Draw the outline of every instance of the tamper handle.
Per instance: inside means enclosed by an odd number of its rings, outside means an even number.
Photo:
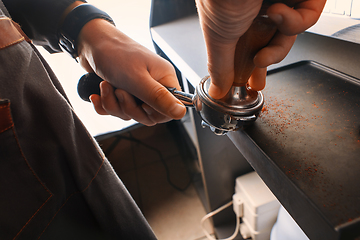
[[[247,85],[246,84],[252,73],[255,67],[253,60],[258,51],[267,45],[270,41],[274,35],[277,29],[275,24],[265,15],[261,15],[267,11],[264,6],[260,11],[259,15],[255,18],[252,24],[245,34],[241,37],[237,43],[234,62],[234,72],[235,70],[234,85],[239,86]]]

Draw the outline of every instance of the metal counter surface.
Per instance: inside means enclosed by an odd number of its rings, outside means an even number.
[[[303,228],[315,239],[337,239],[342,236],[360,235],[359,223],[360,209],[360,182],[357,177],[360,170],[360,80],[338,72],[317,63],[304,61],[270,71],[268,75],[268,85],[263,92],[267,100],[258,120],[244,131],[227,134],[281,202]]]
[[[360,236],[360,182],[358,178],[360,166],[360,68],[358,60],[360,56],[360,45],[340,40],[309,33],[300,34],[294,46],[288,55],[281,63],[273,65],[269,69],[266,88],[263,92],[265,97],[265,107],[255,124],[244,130],[228,133],[228,136],[288,211],[311,239],[346,239]],[[192,16],[152,28],[154,40],[195,87],[207,70],[206,53],[197,16]]]

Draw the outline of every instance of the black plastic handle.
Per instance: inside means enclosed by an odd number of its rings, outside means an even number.
[[[90,102],[90,98],[89,100],[90,95],[95,94],[100,95],[100,88],[99,84],[104,80],[96,74],[94,73],[87,73],[81,77],[78,83],[77,88],[78,93],[81,99],[85,101]],[[172,94],[182,102],[185,106],[190,107],[194,107],[193,104],[193,96],[194,95],[175,90],[177,89],[175,88],[167,88]],[[135,101],[139,105],[143,103],[143,101],[136,97],[134,97]]]
[[[81,77],[78,83],[77,88],[78,94],[82,100],[90,102],[90,98],[89,100],[90,95],[95,94],[101,95],[100,94],[100,89],[99,84],[104,80],[97,75],[98,74],[92,73],[87,73]]]
[[[104,80],[96,74],[94,73],[87,73],[81,77],[78,83],[77,88],[78,93],[81,99],[85,101],[90,102],[90,101],[89,97],[93,94],[101,95],[100,92],[100,83]],[[134,98],[137,105],[140,105],[144,102],[135,96]]]

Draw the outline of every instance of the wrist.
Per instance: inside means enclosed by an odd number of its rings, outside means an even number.
[[[79,34],[77,41],[77,47],[78,57],[82,66],[88,71],[94,71],[99,68],[96,62],[100,62],[104,60],[100,59],[102,55],[106,55],[107,49],[111,48],[114,44],[113,41],[116,41],[117,37],[116,37],[118,30],[110,23],[105,20],[101,19],[93,19],[84,25]],[[86,67],[88,66],[92,67],[89,69]],[[118,43],[115,44],[118,46]]]
[[[102,19],[114,25],[113,21],[109,15],[97,8],[89,4],[84,4],[80,1],[76,1],[75,3],[71,5],[65,12],[65,17],[61,25],[59,32],[59,42],[60,46],[74,58],[76,59],[78,56],[78,38],[81,31],[84,26],[89,22],[95,19]]]

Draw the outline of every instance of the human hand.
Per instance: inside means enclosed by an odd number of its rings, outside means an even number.
[[[241,37],[248,29],[259,12],[263,3],[263,0],[245,0],[241,1],[221,0],[196,0],[200,19],[208,54],[208,68],[212,81],[209,90],[209,94],[214,98],[218,99],[224,96],[233,84],[234,78],[235,54],[236,50],[236,45]],[[253,62],[255,67],[249,80],[250,86],[256,90],[262,90],[265,86],[266,72],[266,67],[274,63],[280,62],[287,54],[295,41],[297,34],[305,30],[316,22],[320,15],[326,0],[265,0],[264,3],[271,4],[266,13],[272,21],[276,24],[278,31],[267,46],[259,51],[254,57]]]
[[[78,41],[79,59],[82,66],[89,72],[94,72],[105,80],[100,85],[101,96],[97,95],[91,95],[90,98],[96,111],[100,114],[109,114],[127,120],[133,119],[148,126],[168,121],[172,119],[179,119],[183,117],[186,112],[185,106],[168,91],[164,86],[169,87],[175,87],[180,91],[180,87],[173,66],[167,61],[128,37],[106,21],[101,19],[96,19],[87,23],[83,28],[80,33]],[[139,106],[135,101],[134,96],[143,101]]]
[[[257,15],[261,8],[262,0],[243,0],[239,1],[225,0],[196,0],[200,22],[202,29],[207,50],[208,58],[208,69],[211,79],[211,83],[208,92],[212,97],[217,99],[223,97],[228,91],[232,85],[234,80],[234,65],[236,46],[239,39],[248,29]]]
[[[272,4],[268,8],[266,12],[268,16],[276,25],[278,30],[274,37],[269,44],[258,52],[254,58],[254,63],[257,68],[265,68],[270,65],[279,62],[284,59],[290,50],[296,38],[296,35],[304,31],[316,23],[319,18],[324,6],[325,6],[326,0],[271,0]],[[250,79],[250,85],[256,85],[259,90],[263,89],[265,86],[265,74],[263,77],[259,78]]]

